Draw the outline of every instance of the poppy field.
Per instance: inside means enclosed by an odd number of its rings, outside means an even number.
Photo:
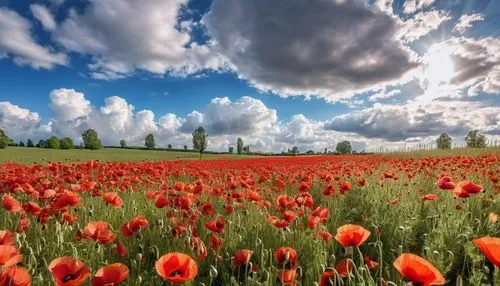
[[[0,285],[322,285],[473,285],[500,285],[500,157],[494,151],[482,154],[443,156],[312,156],[255,158],[236,160],[108,162],[96,161],[65,163],[58,162],[24,165],[5,163],[0,166],[0,189],[2,200],[0,223]]]

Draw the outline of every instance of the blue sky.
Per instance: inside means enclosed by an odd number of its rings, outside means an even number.
[[[254,150],[277,152],[298,145],[301,150],[331,148],[340,140],[351,140],[358,149],[431,144],[437,135],[446,131],[459,142],[468,129],[479,129],[493,140],[499,135],[500,47],[500,3],[496,1],[439,0],[313,1],[234,1],[228,4],[221,0],[125,1],[112,0],[98,1],[54,0],[36,1],[0,0],[0,127],[16,140],[37,139],[52,135],[73,137],[76,142],[84,128],[94,128],[101,132],[105,143],[113,145],[122,138],[140,146],[146,133],[153,132],[159,139],[159,145],[172,144],[178,146],[189,144],[189,127],[204,125],[211,135],[211,149],[226,150],[241,135]]]

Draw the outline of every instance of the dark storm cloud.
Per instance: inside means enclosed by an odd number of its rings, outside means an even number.
[[[203,18],[209,33],[217,42],[217,47],[233,64],[239,76],[248,80],[258,87],[289,95],[304,94],[319,94],[324,97],[334,99],[339,95],[370,88],[371,86],[398,79],[405,73],[416,66],[407,50],[402,47],[395,39],[397,27],[394,19],[362,1],[304,0],[287,1],[283,0],[272,1],[264,0],[247,1],[243,0],[226,1],[214,0],[210,12]]]

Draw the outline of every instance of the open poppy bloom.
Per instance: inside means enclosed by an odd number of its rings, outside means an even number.
[[[114,208],[119,208],[123,205],[123,201],[119,195],[115,192],[104,192],[102,196],[104,201],[109,204]]]
[[[220,217],[215,220],[210,220],[205,223],[205,227],[210,230],[215,232],[220,233],[224,231],[225,225],[225,221],[223,217]]]
[[[475,184],[470,181],[463,181],[459,183],[458,183],[453,190],[453,193],[455,197],[460,198],[467,198],[471,196],[472,195],[479,193],[483,190],[483,186]]]
[[[335,237],[336,240],[345,247],[354,246],[359,246],[367,240],[370,235],[370,231],[369,231],[361,226],[352,224],[348,224],[343,226],[342,226],[337,229],[337,233]]]
[[[336,280],[334,271],[330,269],[326,269],[322,274],[320,280],[320,286],[334,286]]]
[[[481,237],[483,238],[478,238],[473,240],[474,243],[479,249],[487,258],[489,261],[498,267],[500,267],[500,238],[490,237]]]
[[[60,257],[53,260],[49,265],[49,271],[52,273],[56,286],[75,286],[84,284],[85,280],[90,276],[90,272],[83,262],[79,260],[72,257]]]
[[[445,285],[445,279],[437,269],[428,261],[421,257],[410,253],[404,253],[395,260],[393,264],[397,271],[406,279],[416,284],[418,283],[424,285]]]
[[[14,245],[14,241],[13,234],[10,230],[2,230],[4,231],[0,231],[0,245]]]
[[[233,267],[236,269],[240,267],[241,265],[245,265],[249,263],[252,255],[253,253],[253,251],[245,249],[237,250],[232,260]]]
[[[447,176],[443,176],[437,180],[436,184],[440,189],[447,190],[452,190],[455,188],[455,184],[453,183],[451,178]]]
[[[14,245],[0,245],[0,266],[7,267],[13,266],[22,261],[22,255]]]
[[[198,267],[195,261],[189,256],[183,253],[169,253],[164,255],[156,262],[155,267],[157,272],[163,279],[175,284],[179,284],[194,280],[198,272]]]
[[[129,274],[129,270],[127,266],[121,263],[114,263],[100,268],[92,279],[92,286],[110,286],[117,285],[122,282],[127,278]]]
[[[131,237],[133,236],[140,230],[147,228],[149,224],[148,220],[143,216],[138,216],[127,222],[121,226],[120,230],[123,235],[127,237]]]
[[[287,269],[295,269],[297,266],[297,255],[296,250],[290,247],[279,247],[275,252],[275,258],[282,268]]]
[[[77,194],[71,191],[65,191],[62,193],[57,194],[52,203],[52,207],[57,208],[63,208],[69,206],[75,206],[79,204],[80,202],[80,196]]]
[[[4,269],[0,272],[0,285],[15,286],[31,286],[31,277],[26,269],[22,267],[13,266],[8,268]]]
[[[369,270],[376,269],[374,268],[378,267],[379,263],[375,261],[369,256],[365,256],[364,258],[364,262],[366,266]]]
[[[121,257],[125,257],[127,255],[128,251],[128,250],[124,244],[120,241],[118,241],[114,249],[117,254]]]
[[[18,200],[11,196],[7,194],[4,194],[2,197],[2,203],[5,209],[10,212],[18,212],[22,210],[22,206],[20,202]]]
[[[116,235],[109,229],[109,225],[107,222],[99,221],[94,221],[88,223],[81,233],[83,238],[90,239],[103,244],[108,244],[114,241]]]

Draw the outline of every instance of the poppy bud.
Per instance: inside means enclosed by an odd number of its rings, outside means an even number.
[[[440,253],[437,251],[433,251],[432,255],[433,259],[434,260],[438,260],[440,256]]]
[[[213,279],[217,278],[218,274],[218,272],[216,268],[212,265],[210,265],[209,270],[209,274],[211,279]]]
[[[142,260],[142,256],[143,257],[142,253],[138,253],[136,256],[137,263],[140,264]]]

